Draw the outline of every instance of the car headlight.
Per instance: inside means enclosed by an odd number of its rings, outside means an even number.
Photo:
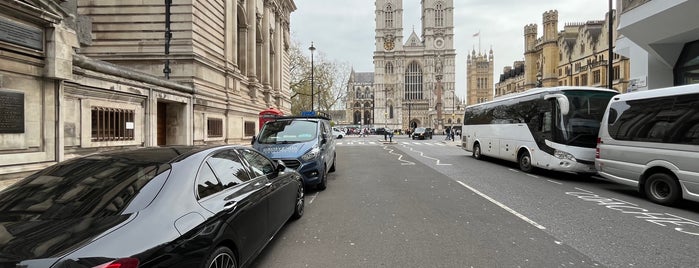
[[[309,161],[314,159],[319,155],[320,151],[321,150],[317,147],[314,147],[301,157],[303,161]]]
[[[576,161],[575,157],[571,154],[567,152],[558,150],[556,150],[554,151],[554,155],[556,158],[563,159],[567,159],[571,161]]]

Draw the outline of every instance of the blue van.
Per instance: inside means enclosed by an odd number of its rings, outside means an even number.
[[[311,117],[282,117],[265,123],[258,136],[253,138],[252,147],[275,160],[281,160],[286,167],[297,170],[303,176],[305,186],[314,186],[321,191],[327,187],[327,173],[335,171],[336,154],[335,149],[335,138],[332,133],[329,118],[317,116]]]

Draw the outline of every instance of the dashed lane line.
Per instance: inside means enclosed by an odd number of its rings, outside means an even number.
[[[546,228],[514,210],[503,204],[486,195],[475,189],[460,181],[456,181],[460,184],[468,189],[484,198],[493,203],[499,206],[507,211],[523,220],[528,223],[541,230],[545,230]]]

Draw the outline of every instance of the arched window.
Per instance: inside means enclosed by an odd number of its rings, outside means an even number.
[[[387,62],[385,66],[385,73],[388,74],[393,74],[394,70],[393,64],[391,62]]]
[[[394,118],[394,108],[392,104],[389,107],[389,118],[392,119]]]
[[[353,123],[354,124],[362,124],[361,117],[361,111],[355,111],[354,113],[353,120],[354,118]]]
[[[394,12],[391,4],[389,4],[386,6],[385,19],[385,26],[388,28],[392,28],[393,26],[393,18]]]
[[[441,3],[437,3],[435,7],[435,26],[444,26],[444,11],[442,3],[440,2]]]
[[[404,80],[405,88],[405,99],[409,100],[418,99],[423,99],[422,89],[422,85],[423,77],[421,68],[417,62],[414,61],[409,64],[407,68]]]

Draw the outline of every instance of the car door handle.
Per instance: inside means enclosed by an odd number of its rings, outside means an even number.
[[[234,207],[237,203],[237,201],[230,201],[228,202],[227,202],[224,204],[224,208],[229,208]]]
[[[272,182],[269,182],[265,184],[265,187],[270,187],[272,184]]]

